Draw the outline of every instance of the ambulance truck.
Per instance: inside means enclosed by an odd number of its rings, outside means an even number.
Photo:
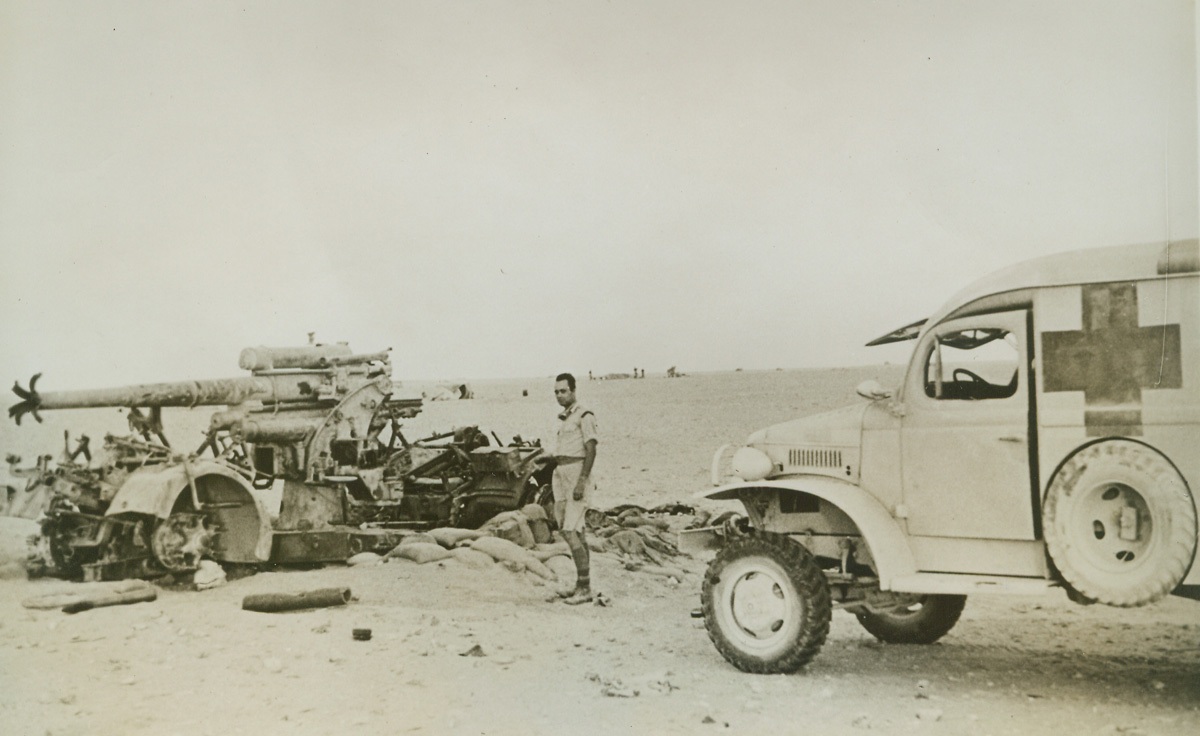
[[[857,388],[866,403],[757,430],[742,446],[719,449],[713,463],[714,487],[702,498],[740,501],[746,513],[731,523],[701,531],[690,542],[720,547],[702,583],[702,611],[708,633],[720,654],[741,670],[759,673],[794,672],[814,657],[825,641],[834,607],[850,611],[869,632],[884,642],[932,643],[954,627],[970,594],[1036,594],[1063,588],[1073,601],[1123,607],[1145,606],[1171,594],[1200,598],[1196,496],[1200,491],[1200,244],[1192,240],[1062,253],[1019,264],[972,283],[933,314],[868,343],[914,342],[904,381],[892,391],[870,380]]]

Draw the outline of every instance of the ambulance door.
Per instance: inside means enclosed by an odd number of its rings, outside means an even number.
[[[1031,471],[1030,424],[1031,400],[1027,335],[1030,328],[1028,310],[1022,309],[955,319],[938,325],[921,338],[905,387],[901,439],[903,494],[909,534],[920,536],[985,539],[1030,540],[1035,538],[1033,477]]]

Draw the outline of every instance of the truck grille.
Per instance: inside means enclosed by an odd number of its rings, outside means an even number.
[[[788,452],[789,465],[805,467],[842,467],[842,451],[831,449],[793,449]]]

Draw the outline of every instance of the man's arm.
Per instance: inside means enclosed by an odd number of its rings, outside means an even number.
[[[584,447],[585,454],[582,465],[582,470],[573,493],[573,498],[578,501],[583,499],[584,493],[596,456],[597,440],[591,439],[585,442]]]

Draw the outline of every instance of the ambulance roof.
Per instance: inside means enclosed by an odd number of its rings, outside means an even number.
[[[974,282],[954,295],[930,319],[914,322],[867,344],[874,345],[915,338],[928,326],[935,325],[964,306],[984,297],[1027,289],[1080,284],[1143,280],[1168,275],[1200,272],[1200,241],[1194,239],[1164,243],[1112,246],[1060,253],[1025,261],[995,272]]]

